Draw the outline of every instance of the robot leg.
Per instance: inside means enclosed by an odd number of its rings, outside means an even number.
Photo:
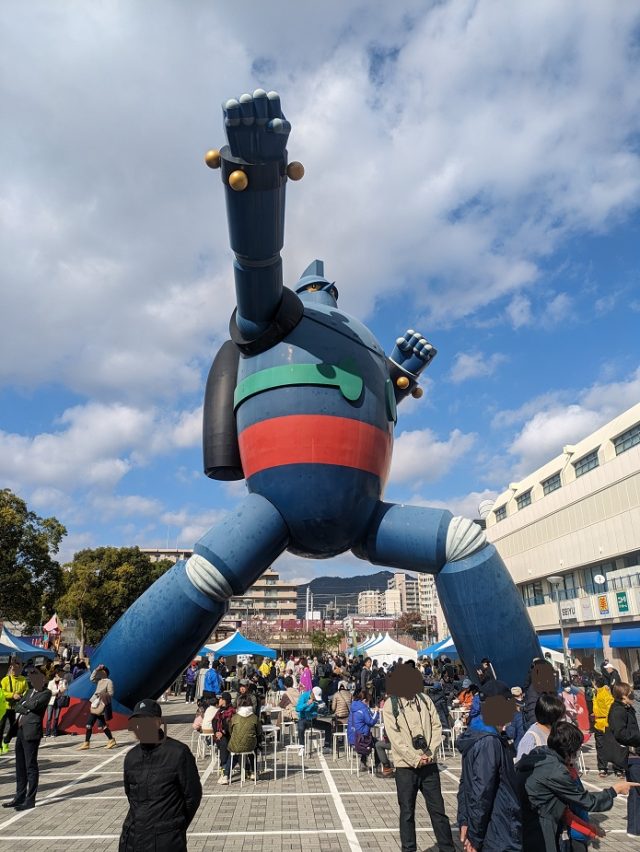
[[[541,655],[540,646],[522,598],[495,548],[487,542],[483,531],[477,524],[462,518],[455,518],[445,510],[381,503],[371,522],[366,539],[353,553],[373,563],[406,570],[433,573],[440,602],[458,653],[473,680],[482,657],[490,657],[497,675],[509,685],[523,685],[533,657]]]
[[[95,650],[91,659],[92,669],[101,663],[107,666],[115,687],[114,710],[123,714],[138,701],[146,697],[157,698],[185,668],[226,612],[228,598],[245,592],[287,546],[288,532],[284,521],[272,504],[258,495],[250,494],[239,507],[203,536],[194,548],[194,554],[187,562],[181,561],[156,581],[122,616]],[[68,691],[72,699],[88,699],[96,688],[86,674],[72,683]]]

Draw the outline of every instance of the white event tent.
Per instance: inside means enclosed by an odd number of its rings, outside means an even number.
[[[408,658],[417,661],[417,650],[402,644],[391,638],[387,632],[385,636],[366,648],[366,655],[377,661],[380,666],[385,662],[389,665],[401,657],[404,663]]]

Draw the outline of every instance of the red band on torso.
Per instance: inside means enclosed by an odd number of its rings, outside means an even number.
[[[384,483],[388,475],[392,449],[391,433],[366,423],[353,419],[327,415],[289,415],[262,421],[246,428],[239,435],[240,452],[245,478],[266,469],[291,464],[326,464],[354,468],[374,474]]]

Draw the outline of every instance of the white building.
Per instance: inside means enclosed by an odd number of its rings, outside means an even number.
[[[564,447],[560,454],[520,481],[512,484],[498,497],[486,520],[487,538],[496,545],[523,596],[533,623],[544,645],[561,650],[559,603],[570,653],[587,668],[600,664],[605,657],[611,659],[625,679],[640,665],[640,403],[574,445]]]
[[[419,588],[417,578],[409,574],[398,572],[389,580],[387,584],[388,590],[395,590],[399,592],[400,598],[400,611],[404,613],[419,611]]]
[[[388,589],[384,592],[385,608],[385,614],[388,615],[398,616],[402,614],[401,598],[399,589]]]
[[[383,613],[385,609],[384,597],[384,593],[374,590],[366,590],[358,593],[358,615],[377,615]]]
[[[445,638],[449,632],[436,588],[434,575],[428,574],[418,574],[418,583],[419,610],[421,617],[428,621],[430,626],[430,635],[433,641],[438,641]]]

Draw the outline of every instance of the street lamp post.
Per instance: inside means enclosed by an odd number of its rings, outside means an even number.
[[[566,671],[564,676],[568,676],[570,670],[565,633],[559,594],[559,586],[564,583],[564,578],[559,575],[553,575],[546,578],[549,583],[554,587],[561,635],[563,656]]]

